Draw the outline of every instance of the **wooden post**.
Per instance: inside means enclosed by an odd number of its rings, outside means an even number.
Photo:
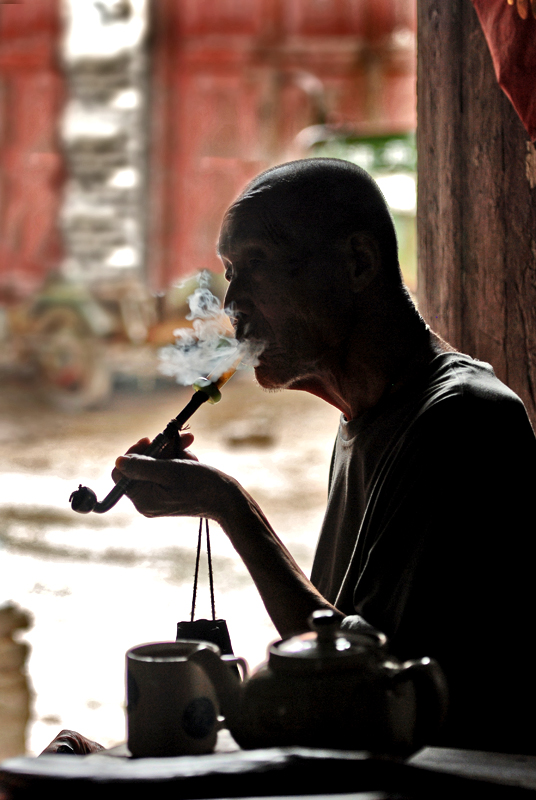
[[[417,81],[418,153],[418,294],[420,311],[434,329],[458,349],[491,364],[500,378],[522,397],[534,426],[536,422],[536,151],[511,104],[497,84],[487,44],[470,0],[418,0],[418,77]]]

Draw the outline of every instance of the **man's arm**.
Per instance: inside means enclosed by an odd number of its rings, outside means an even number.
[[[223,529],[248,570],[260,594],[268,613],[281,636],[285,637],[307,629],[307,618],[315,609],[334,608],[316,589],[305,575],[269,523],[259,506],[236,480],[214,468],[201,464],[186,450],[180,459],[150,458],[141,455],[147,444],[147,440],[142,440],[125,455],[117,460],[113,476],[115,481],[124,476],[135,481],[127,494],[139,512],[147,516],[182,516],[205,517],[216,521]],[[189,434],[184,440],[186,447],[191,443],[192,438]]]

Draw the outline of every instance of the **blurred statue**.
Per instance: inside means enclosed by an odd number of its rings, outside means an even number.
[[[28,643],[18,641],[13,637],[16,631],[26,629],[31,626],[31,619],[28,613],[11,603],[0,606],[0,760],[25,753],[26,745],[26,730],[30,715],[30,707],[32,695],[25,669],[29,651]]]

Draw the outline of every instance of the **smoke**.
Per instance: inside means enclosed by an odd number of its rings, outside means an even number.
[[[218,298],[213,295],[209,288],[211,274],[204,270],[199,276],[199,286],[187,299],[190,311],[186,318],[192,321],[192,327],[179,329],[173,332],[176,340],[174,345],[169,345],[161,349],[159,355],[161,373],[175,378],[177,382],[185,386],[190,385],[201,376],[206,377],[210,375],[214,381],[227,369],[240,360],[238,369],[256,365],[263,346],[258,342],[239,342],[234,338],[228,317]]]

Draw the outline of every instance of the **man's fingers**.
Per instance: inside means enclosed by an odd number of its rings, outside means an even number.
[[[179,458],[193,458],[195,461],[195,456],[187,451],[187,448],[191,446],[194,440],[193,434],[187,432],[185,433],[180,433],[165,445],[157,457],[160,458],[170,459]]]
[[[191,462],[185,459],[180,461],[155,459],[141,455],[128,455],[117,458],[116,462],[116,468],[122,475],[130,479],[150,482],[159,484],[163,486],[173,486],[177,479],[177,473],[181,468],[181,466]]]
[[[104,750],[104,747],[98,743],[88,739],[75,731],[69,730],[62,730],[40,755],[55,754],[74,754],[83,755]]]
[[[141,439],[133,445],[127,450],[127,454],[143,454],[146,450],[150,443],[150,439],[146,437]],[[123,476],[117,469],[113,469],[111,476],[113,481],[117,484]]]
[[[192,453],[186,449],[194,442],[194,436],[190,433],[179,433],[175,439],[167,443],[157,458],[170,459],[178,458],[188,460],[198,461],[197,457]],[[141,439],[133,445],[127,450],[126,455],[143,455],[152,441],[146,437]],[[116,484],[124,476],[123,472],[118,465],[119,458],[116,462],[116,467],[112,472],[111,477]]]
[[[133,445],[127,450],[127,454],[143,454],[146,450],[150,443],[150,438],[144,437],[137,442]]]
[[[166,443],[157,457],[170,458],[196,458],[192,454],[187,452],[187,448],[191,446],[194,441],[194,435],[186,431],[186,433],[179,433],[170,441]],[[152,441],[146,437],[141,439],[129,448],[125,454],[136,454],[143,455]]]
[[[194,437],[192,433],[188,432],[184,432],[175,437],[173,441],[170,443],[174,449],[174,457],[179,458],[181,457],[181,453],[191,446],[194,441]]]

